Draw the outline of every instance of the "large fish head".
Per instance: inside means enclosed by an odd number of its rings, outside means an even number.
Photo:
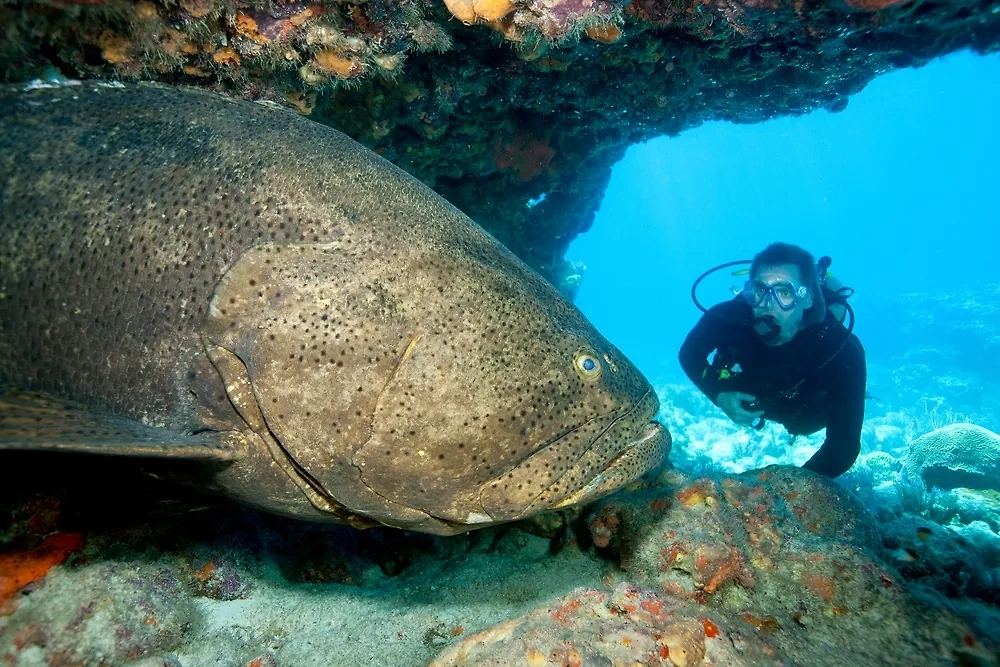
[[[444,534],[523,518],[546,510],[594,500],[630,482],[662,461],[670,449],[670,435],[654,420],[659,400],[641,372],[548,283],[482,232],[457,248],[383,247],[375,240],[345,244],[260,247],[246,254],[225,277],[216,292],[208,317],[207,338],[242,361],[259,410],[292,470],[341,511],[393,526]],[[239,383],[226,377],[230,389]]]

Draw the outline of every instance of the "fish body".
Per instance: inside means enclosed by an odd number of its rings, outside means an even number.
[[[671,437],[655,420],[658,399],[642,374],[557,291],[456,208],[401,170],[337,131],[271,105],[235,100],[209,92],[158,85],[84,83],[28,90],[5,86],[0,93],[0,388],[0,449],[65,450],[192,461],[198,484],[259,508],[287,516],[451,534],[594,499],[621,487],[664,460]]]

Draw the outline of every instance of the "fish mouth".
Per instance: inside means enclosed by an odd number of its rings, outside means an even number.
[[[479,503],[483,511],[481,522],[494,522],[516,520],[545,511],[590,502],[622,488],[662,462],[669,453],[672,444],[669,432],[653,419],[660,404],[651,388],[631,409],[612,418],[582,453],[571,452],[576,445],[566,436],[545,446],[503,475],[503,481],[499,477],[480,487]],[[543,485],[538,483],[546,462],[558,456],[571,458],[572,462],[559,476]]]
[[[608,462],[604,469],[583,487],[565,496],[560,500],[550,505],[548,509],[559,509],[580,504],[585,504],[602,497],[626,485],[646,472],[650,467],[643,467],[641,462],[647,449],[662,449],[661,442],[666,439],[666,449],[669,450],[670,442],[669,432],[658,422],[651,422],[642,436]],[[629,470],[639,470],[643,471],[637,474],[630,474]],[[660,459],[664,458],[669,451],[664,451]]]

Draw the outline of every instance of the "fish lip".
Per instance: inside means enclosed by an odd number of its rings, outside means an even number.
[[[600,440],[620,422],[648,411],[648,423],[643,433],[616,452],[594,477],[581,487],[570,490],[558,497],[539,501],[553,484],[557,484],[563,477],[557,479],[536,494],[534,498],[513,515],[498,517],[491,512],[482,497],[489,485],[511,471],[507,470],[480,486],[479,505],[483,513],[499,522],[518,520],[564,504],[573,504],[567,499],[584,496],[583,490],[589,488],[622,457],[653,438],[660,437],[665,433],[669,434],[664,426],[654,419],[658,410],[655,403],[650,407],[647,402],[650,396],[656,397],[655,391],[650,386],[642,396],[628,408],[617,413],[610,413],[611,421],[593,440],[588,448],[579,454],[567,470],[567,474]],[[577,427],[541,446],[537,451],[553,446],[581,427]],[[524,460],[514,468],[523,464]],[[604,417],[594,417],[599,420]]]
[[[653,419],[647,425],[646,430],[643,435],[633,441],[607,463],[601,471],[603,473],[611,469],[623,456],[645,444],[651,440],[662,437],[666,431],[666,427],[659,421]]]
[[[651,420],[647,426],[647,430],[645,434],[632,442],[629,446],[630,448],[644,443],[660,434],[664,429],[663,424],[655,420]]]
[[[605,472],[611,468],[626,454],[660,435],[664,431],[664,427],[659,421],[651,420],[647,425],[646,430],[642,436],[633,440],[611,459],[608,462],[600,471]]]
[[[573,491],[567,493],[559,499],[546,503],[550,509],[557,509],[573,505],[587,500],[587,496],[597,491],[603,481],[602,476],[615,467],[621,459],[651,440],[662,437],[666,429],[660,422],[653,420],[648,425],[643,435],[633,441],[619,452],[585,485]],[[538,509],[533,504],[526,509],[525,513]],[[611,491],[603,495],[608,495]]]

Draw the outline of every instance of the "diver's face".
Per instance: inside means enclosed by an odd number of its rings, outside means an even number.
[[[777,303],[773,293],[769,293],[752,309],[755,320],[755,329],[765,343],[773,346],[788,343],[802,327],[804,312],[813,305],[811,290],[807,290],[806,296],[796,297],[790,307],[784,309]],[[801,273],[796,265],[778,265],[776,266],[763,266],[753,275],[752,279],[777,290],[787,289],[790,284],[794,290],[803,284]]]

